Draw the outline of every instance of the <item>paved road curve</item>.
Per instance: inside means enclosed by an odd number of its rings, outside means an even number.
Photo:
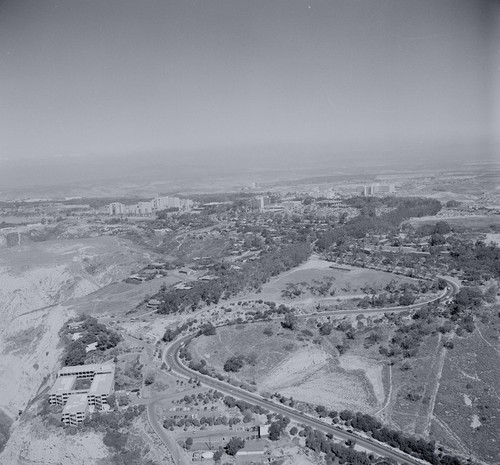
[[[287,416],[296,421],[310,426],[322,432],[331,434],[336,438],[342,440],[355,439],[357,444],[378,455],[396,460],[397,462],[418,465],[422,465],[421,461],[390,447],[329,425],[319,420],[282,405],[277,404],[256,394],[241,389],[207,376],[203,375],[184,366],[180,361],[178,355],[180,349],[192,339],[195,335],[187,335],[168,346],[163,355],[164,361],[172,371],[182,377],[189,378],[196,376],[207,386],[237,398]],[[399,312],[418,309],[433,301],[445,302],[459,291],[459,284],[447,278],[443,278],[449,285],[442,295],[430,301],[406,307],[401,307],[371,310],[364,310],[344,312],[323,312],[306,316],[319,316],[331,313],[336,314],[358,314],[376,312]]]

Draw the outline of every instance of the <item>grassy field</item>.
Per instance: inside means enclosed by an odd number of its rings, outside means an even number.
[[[260,323],[249,325],[240,325],[218,328],[216,336],[203,336],[196,339],[191,345],[194,358],[198,360],[205,359],[207,363],[218,371],[223,372],[223,366],[226,360],[232,356],[243,354],[249,356],[254,354],[257,356],[255,365],[246,364],[244,368],[237,376],[243,380],[260,382],[268,372],[277,366],[288,354],[296,352],[299,346],[292,332],[283,330],[278,323]],[[263,332],[267,328],[271,328],[272,336],[268,336]]]
[[[262,292],[258,294],[259,298],[266,300],[283,300],[282,291],[286,289],[288,284],[296,284],[303,283],[306,285],[312,285],[314,280],[319,281],[328,279],[332,281],[331,289],[335,289],[335,296],[361,296],[365,295],[361,289],[367,285],[378,292],[384,288],[391,280],[395,280],[397,283],[410,282],[416,283],[418,281],[411,278],[401,277],[387,272],[362,268],[349,267],[345,267],[351,271],[346,271],[330,268],[335,265],[330,262],[318,259],[313,257],[306,263],[288,272],[284,273],[267,283],[262,288]],[[303,298],[311,297],[313,295],[304,288],[304,294],[296,300]]]
[[[479,329],[467,338],[455,338],[454,349],[448,352],[434,410],[433,434],[445,444],[456,447],[457,443],[462,450],[471,452],[481,459],[491,463],[498,463],[500,459],[500,351],[498,345],[498,332],[493,325],[485,326],[479,323]]]
[[[385,419],[398,429],[410,434],[427,435],[431,419],[433,400],[441,367],[442,360],[444,356],[441,338],[437,336],[432,336],[425,341],[421,347],[417,357],[402,360],[392,367],[392,392],[391,399],[385,414]]]

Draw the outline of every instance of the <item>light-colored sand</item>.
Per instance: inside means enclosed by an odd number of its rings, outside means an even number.
[[[486,244],[490,244],[488,243],[493,242],[497,245],[500,245],[500,234],[498,233],[487,233],[486,236],[486,241],[485,239]]]
[[[329,408],[341,410],[343,409],[360,410],[370,412],[374,410],[371,406],[373,399],[369,390],[362,380],[351,374],[338,371],[333,372],[317,372],[308,377],[303,383],[278,390],[279,392],[286,396],[292,397],[296,400],[323,405]]]
[[[294,399],[327,406],[328,408],[362,410],[370,412],[375,411],[378,406],[382,405],[385,399],[385,393],[383,385],[383,366],[377,362],[354,356],[342,356],[337,359],[318,347],[302,348],[288,357],[272,371],[268,375],[259,386],[262,391],[279,392]]]
[[[480,421],[479,417],[477,414],[473,414],[472,417],[470,425],[470,427],[475,429],[480,427],[482,424]]]
[[[325,368],[332,357],[324,351],[318,348],[313,347],[300,350],[291,354],[280,364],[273,370],[268,375],[263,381],[260,386],[263,390],[287,387],[294,385],[298,385],[305,381],[317,372]]]
[[[373,391],[378,403],[382,405],[385,399],[385,393],[383,381],[383,365],[373,360],[361,357],[343,355],[338,358],[339,363],[342,368],[347,371],[361,371],[371,384]]]

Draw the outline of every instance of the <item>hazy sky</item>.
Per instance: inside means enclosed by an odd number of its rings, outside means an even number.
[[[70,155],[120,152],[276,145],[313,144],[334,148],[358,144],[373,145],[458,140],[468,142],[485,138],[493,126],[492,65],[498,55],[498,47],[490,42],[497,15],[492,14],[494,1],[468,0],[224,0],[139,0],[0,0],[0,159],[28,156]]]

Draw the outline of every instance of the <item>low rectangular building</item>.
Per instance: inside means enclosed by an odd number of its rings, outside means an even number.
[[[80,378],[93,378],[96,374],[111,373],[114,375],[114,364],[106,363],[108,364],[92,364],[86,365],[68,366],[61,369],[58,374],[58,377],[73,376]]]

